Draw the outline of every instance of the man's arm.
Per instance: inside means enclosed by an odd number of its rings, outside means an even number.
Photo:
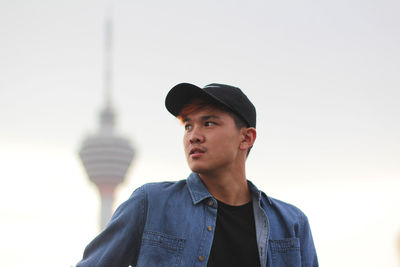
[[[318,267],[318,261],[316,251],[315,249],[313,240],[309,223],[307,217],[302,213],[301,212],[300,219],[300,236],[301,262],[302,262],[301,266],[304,267]]]
[[[77,267],[124,266],[135,265],[138,257],[145,220],[147,207],[146,194],[142,186],[136,190],[129,199],[118,207],[111,219],[105,230],[98,235],[86,248],[84,252],[83,258],[77,265]]]

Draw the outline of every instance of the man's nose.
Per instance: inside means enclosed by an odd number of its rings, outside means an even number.
[[[200,143],[204,142],[204,136],[201,132],[196,126],[191,132],[189,138],[190,143]]]

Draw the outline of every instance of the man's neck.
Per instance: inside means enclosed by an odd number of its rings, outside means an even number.
[[[198,174],[206,186],[211,195],[218,200],[225,203],[233,206],[242,205],[248,203],[251,199],[251,197],[246,178],[244,170],[237,173],[218,173]]]

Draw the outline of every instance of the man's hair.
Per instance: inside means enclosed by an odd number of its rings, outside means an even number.
[[[199,110],[205,107],[210,107],[215,108],[224,112],[231,116],[234,121],[236,128],[239,130],[243,128],[247,128],[248,126],[246,122],[240,117],[235,113],[223,105],[212,99],[207,97],[199,97],[201,98],[197,98],[193,99],[186,104],[182,109],[177,117],[183,124],[185,119],[190,113]],[[250,147],[247,152],[247,157],[251,149]]]
[[[177,117],[182,123],[183,123],[188,114],[201,109],[205,107],[210,107],[215,108],[222,111],[226,113],[232,117],[235,123],[236,128],[239,130],[244,127],[248,127],[245,121],[242,119],[236,114],[224,106],[213,100],[208,98],[203,97],[201,98],[196,98],[192,100],[182,108],[182,109]]]

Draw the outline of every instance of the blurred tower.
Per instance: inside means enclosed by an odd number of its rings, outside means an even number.
[[[400,232],[397,238],[397,244],[398,258],[398,266],[400,267]]]
[[[80,158],[89,178],[97,187],[99,191],[101,199],[101,217],[100,228],[104,229],[112,214],[114,198],[114,193],[117,186],[122,183],[133,158],[134,154],[133,148],[127,139],[117,135],[114,128],[115,124],[115,114],[111,104],[111,32],[112,28],[110,15],[106,20],[105,43],[105,78],[104,82],[105,100],[105,105],[100,114],[100,126],[97,133],[85,138],[79,152]]]

